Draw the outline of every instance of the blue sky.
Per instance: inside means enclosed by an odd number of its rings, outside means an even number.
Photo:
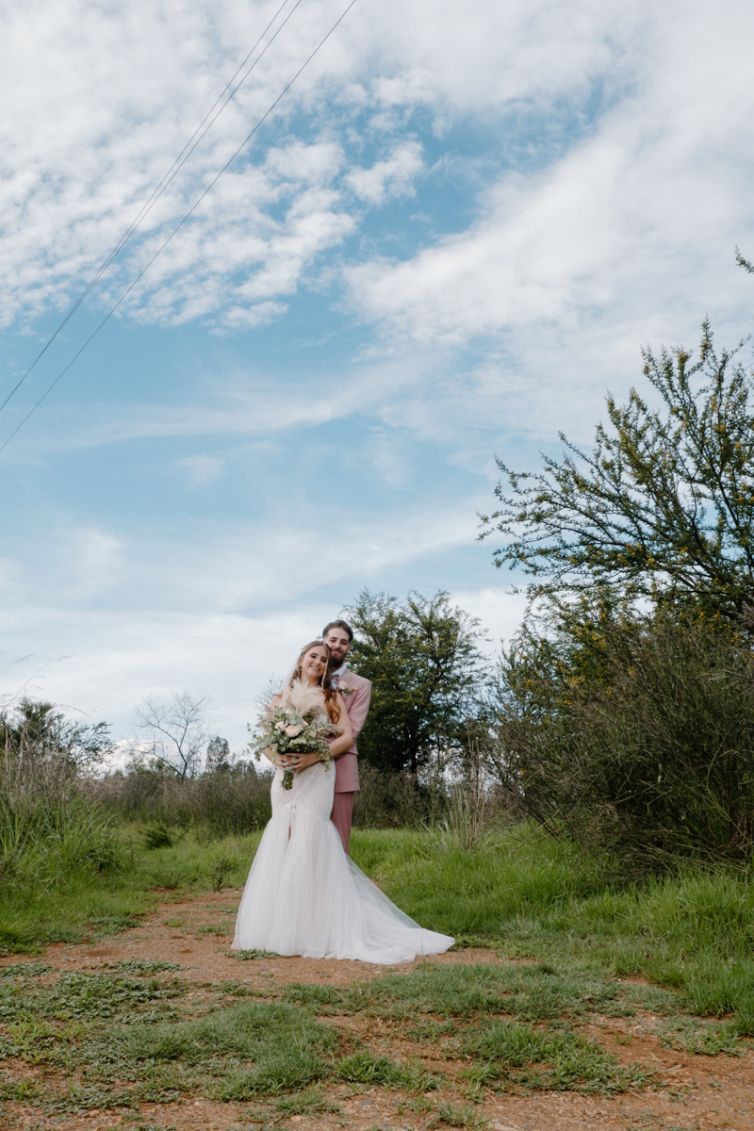
[[[135,734],[135,708],[147,696],[185,690],[210,698],[207,725],[239,748],[268,674],[285,672],[296,648],[366,588],[396,595],[445,589],[487,628],[491,652],[516,629],[524,601],[492,563],[493,542],[477,543],[478,513],[492,507],[496,453],[521,470],[556,448],[558,430],[587,443],[609,390],[619,397],[641,377],[641,346],[695,344],[701,319],[709,313],[720,341],[733,343],[751,327],[752,280],[734,266],[734,248],[754,255],[754,87],[749,76],[754,10],[747,2],[614,2],[361,0],[100,333],[1,454],[4,538],[0,554],[0,697],[44,696],[91,720],[108,719],[119,739]],[[280,4],[236,0],[105,3],[34,0],[6,12],[0,59],[3,104],[15,109],[2,128],[0,192],[0,402],[10,391],[145,201]],[[328,0],[287,1],[277,18],[290,20],[117,260],[0,415],[2,444],[205,189],[346,5]]]

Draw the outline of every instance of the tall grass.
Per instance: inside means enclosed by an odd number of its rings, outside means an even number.
[[[676,991],[683,1007],[694,1013],[715,1016],[734,1014],[738,1032],[754,1036],[754,889],[746,872],[722,869],[701,871],[688,868],[683,872],[626,883],[617,862],[587,854],[569,841],[551,839],[535,825],[522,824],[502,832],[487,835],[468,852],[441,832],[357,833],[354,837],[354,856],[402,908],[424,925],[455,935],[463,943],[487,943],[507,956],[534,958],[559,967],[580,968],[618,977],[641,977]]]
[[[683,1009],[707,1016],[734,1015],[738,1032],[754,1035],[754,889],[743,871],[689,869],[682,873],[626,883],[618,866],[607,857],[590,856],[569,841],[551,838],[535,824],[521,824],[482,835],[470,848],[446,826],[431,830],[354,830],[352,845],[354,859],[400,907],[425,926],[453,934],[461,946],[487,945],[509,959],[533,958],[555,969],[590,971],[609,977],[639,977],[671,989]],[[0,884],[0,951],[24,950],[51,941],[112,932],[127,926],[171,893],[241,887],[260,834],[210,839],[195,828],[174,832],[173,844],[148,849],[144,824],[120,824],[115,857],[127,865],[119,870],[111,862],[113,829],[72,796],[61,817],[44,826],[4,804],[3,834],[16,850],[15,872]],[[227,917],[218,925],[228,930]]]
[[[63,881],[65,877],[113,870],[119,866],[118,845],[115,824],[98,806],[93,806],[81,796],[80,781],[76,768],[63,758],[22,748],[13,750],[7,743],[0,757],[0,874],[4,887],[22,891],[47,889]]]
[[[61,760],[14,756],[6,749],[0,764],[0,949],[24,949],[42,939],[56,937],[54,924],[59,914],[65,922],[68,917],[64,908],[74,900],[73,892],[81,892],[88,911],[78,916],[79,920],[97,917],[97,908],[92,905],[91,894],[103,883],[111,883],[125,860],[115,820],[81,795],[77,774]]]
[[[171,827],[182,830],[192,829],[209,838],[244,834],[250,830],[263,828],[270,815],[270,776],[258,774],[252,764],[242,763],[237,767],[203,774],[193,778],[182,779],[173,774],[140,767],[125,774],[119,773],[88,783],[88,795],[121,820]]]

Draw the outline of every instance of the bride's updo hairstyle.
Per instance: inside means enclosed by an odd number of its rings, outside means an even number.
[[[301,649],[287,686],[291,688],[295,680],[301,680],[303,659],[309,650],[315,647],[321,648],[326,652],[328,660],[325,666],[320,683],[324,698],[325,709],[329,718],[332,723],[337,723],[340,717],[340,710],[336,698],[336,693],[330,684],[328,677],[330,654],[330,650],[327,644],[321,639],[317,639],[310,642]]]

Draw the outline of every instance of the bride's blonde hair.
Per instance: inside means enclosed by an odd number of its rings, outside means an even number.
[[[340,717],[340,710],[336,698],[336,693],[330,684],[328,677],[329,663],[326,663],[320,683],[324,698],[324,703],[327,714],[332,723],[337,723]],[[302,666],[303,660],[308,651],[315,647],[321,648],[327,653],[328,662],[331,656],[329,646],[321,638],[310,642],[301,649],[287,686],[291,688],[295,680],[300,680],[302,676]]]

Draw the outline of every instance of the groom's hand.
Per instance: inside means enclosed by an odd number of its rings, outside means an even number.
[[[302,771],[313,765],[320,760],[318,753],[309,752],[311,753],[303,753],[294,757],[294,763],[292,767],[296,772]]]

